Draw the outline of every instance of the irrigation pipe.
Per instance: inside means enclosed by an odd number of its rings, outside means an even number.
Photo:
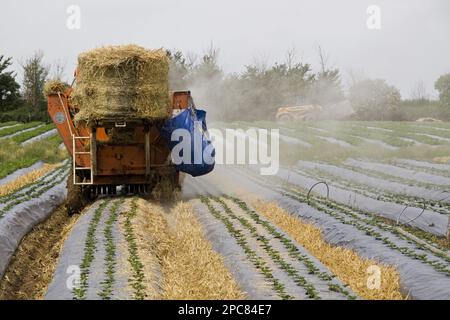
[[[307,194],[307,202],[309,206],[310,202],[309,199],[311,191],[318,185],[320,184],[324,184],[327,188],[327,198],[329,198],[330,189],[329,188],[328,184],[324,181],[320,181],[318,182],[313,185],[312,185]]]
[[[425,212],[426,208],[426,206],[424,202],[423,204],[423,208],[421,212],[414,218],[409,220],[409,221],[402,223],[404,224],[408,224],[416,220],[417,219]],[[406,205],[399,215],[397,219],[396,224],[399,225],[400,221],[400,219],[403,214],[406,210],[406,209],[410,207],[409,205]]]

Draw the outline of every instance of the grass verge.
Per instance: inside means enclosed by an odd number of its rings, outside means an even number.
[[[39,143],[32,143],[25,146],[21,146],[9,139],[2,141],[0,148],[0,179],[17,170],[23,168],[28,167],[40,160],[47,163],[55,163],[60,162],[66,158],[67,158],[67,151],[59,148],[61,141],[60,135],[58,135],[39,141]]]

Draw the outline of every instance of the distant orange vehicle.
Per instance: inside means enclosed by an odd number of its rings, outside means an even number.
[[[70,214],[76,212],[95,196],[99,194],[116,194],[118,185],[123,187],[125,193],[139,193],[148,194],[162,177],[171,179],[174,186],[179,186],[179,173],[171,162],[169,148],[159,134],[165,120],[139,119],[104,119],[87,124],[75,125],[73,119],[78,110],[68,102],[73,89],[69,88],[63,93],[51,93],[48,97],[48,112],[54,123],[69,153],[73,159],[72,173],[68,180],[68,202],[67,209]],[[193,103],[190,91],[179,91],[171,93],[171,110],[184,109]],[[125,142],[117,142],[112,139],[115,132],[125,133],[130,139]]]
[[[285,107],[281,107],[277,110],[276,119],[279,122],[304,121],[312,121],[317,120],[318,116],[322,112],[322,107],[319,105],[310,104],[312,105],[295,106]]]

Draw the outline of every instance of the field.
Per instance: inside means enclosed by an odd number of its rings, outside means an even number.
[[[164,204],[138,197],[101,197],[79,215],[67,217],[64,213],[65,184],[71,164],[57,135],[42,135],[53,129],[52,125],[10,123],[0,124],[0,237],[0,299],[313,299],[450,299],[450,123],[386,122],[307,122],[282,124],[262,121],[258,122],[211,123],[209,127],[222,130],[226,128],[244,129],[255,128],[280,129],[280,168],[275,176],[260,176],[260,165],[217,165],[213,173],[197,178],[185,177],[180,201]]]
[[[62,160],[67,154],[59,149],[62,140],[57,136],[53,124],[46,124],[35,122],[24,124],[11,122],[0,124],[0,139],[1,143],[0,154],[0,184],[7,182],[2,179],[20,169],[26,168],[34,164],[39,161],[54,163]],[[41,142],[39,144],[31,143],[37,141]]]

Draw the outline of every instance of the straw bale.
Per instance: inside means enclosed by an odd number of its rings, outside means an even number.
[[[166,118],[170,115],[168,78],[169,62],[165,51],[161,49],[150,50],[134,45],[127,45],[123,46],[113,46],[103,47],[80,54],[78,60],[79,71],[76,86],[71,96],[71,103],[81,110],[75,115],[75,121],[88,121],[102,119],[129,118],[162,119]]]

